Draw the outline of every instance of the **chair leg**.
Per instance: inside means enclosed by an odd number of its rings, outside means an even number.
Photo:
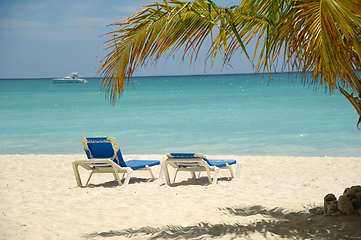
[[[131,175],[133,170],[129,167],[127,167],[127,175],[125,180],[124,185],[128,185]]]
[[[154,181],[155,177],[151,169],[147,164],[145,169],[147,169],[150,173],[151,176]]]
[[[92,170],[85,185],[85,186],[89,186],[88,185],[93,173],[93,172]]]
[[[237,178],[241,177],[240,176],[241,166],[241,162],[237,162],[236,179]]]
[[[115,180],[117,180],[117,178],[116,173],[112,173]]]
[[[159,175],[159,179],[163,179],[164,177],[164,169],[163,171],[164,167],[164,164],[162,160],[160,164],[161,166],[161,167]]]
[[[210,170],[208,169],[206,170],[209,183],[212,184],[212,180],[210,172]],[[214,167],[212,168],[216,168],[218,167]]]
[[[174,183],[175,182],[178,170],[178,168],[176,168],[174,174],[173,178],[171,183]]]
[[[219,171],[219,168],[214,166],[215,167],[213,167],[215,172],[214,175],[212,184],[217,184]]]
[[[163,167],[165,178],[166,178],[166,182],[168,185],[171,184],[169,174],[168,167],[168,163],[166,162],[164,162],[164,169]]]
[[[74,173],[76,180],[78,186],[81,187],[82,187],[82,184],[78,168],[79,166],[77,163],[73,162],[72,164]]]
[[[193,179],[197,179],[197,178],[194,171],[191,171],[191,174]]]
[[[119,176],[118,172],[116,172],[112,174],[116,177],[115,178],[118,182],[119,186],[122,186],[121,180]]]
[[[228,169],[229,169],[231,177],[232,178],[234,178],[234,174],[233,171],[232,166],[228,165],[228,163],[226,164]]]
[[[121,180],[124,179],[125,173],[122,173]]]

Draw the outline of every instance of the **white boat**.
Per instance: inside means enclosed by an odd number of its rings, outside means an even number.
[[[79,74],[76,72],[72,73],[70,75],[63,78],[57,78],[53,79],[53,83],[88,83],[88,81],[84,79],[81,79]]]

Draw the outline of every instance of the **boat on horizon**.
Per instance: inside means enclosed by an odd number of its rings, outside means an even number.
[[[72,73],[70,75],[63,78],[57,78],[53,79],[53,83],[88,83],[88,81],[84,79],[81,79],[79,74],[76,72]]]

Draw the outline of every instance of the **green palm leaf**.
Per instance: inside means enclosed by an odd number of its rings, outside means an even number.
[[[360,80],[361,32],[361,0],[242,0],[238,6],[223,8],[216,5],[210,0],[199,0],[191,2],[183,2],[175,0],[163,1],[163,4],[156,3],[133,15],[129,18],[112,24],[120,26],[118,30],[106,34],[112,38],[106,42],[104,50],[109,52],[103,60],[99,72],[104,76],[102,87],[106,89],[114,103],[124,89],[125,80],[129,81],[136,68],[156,61],[164,54],[172,55],[180,49],[184,51],[183,60],[188,52],[191,62],[197,59],[201,48],[208,37],[212,40],[206,58],[214,62],[217,55],[222,55],[225,64],[229,64],[230,58],[239,50],[243,52],[250,58],[245,48],[250,41],[255,40],[256,44],[252,58],[255,63],[255,71],[269,71],[275,67],[282,56],[284,64],[283,69],[302,72],[304,81],[317,87],[323,86],[332,93],[337,89],[342,87],[342,92],[351,102],[361,116],[361,84]]]

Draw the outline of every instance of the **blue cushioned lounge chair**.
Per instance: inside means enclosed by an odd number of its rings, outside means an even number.
[[[124,182],[124,186],[128,184],[133,170],[145,170],[149,171],[151,176],[153,180],[155,179],[154,175],[150,167],[155,166],[161,164],[160,179],[162,176],[162,166],[163,166],[159,160],[134,160],[124,161],[119,147],[115,138],[83,138],[82,143],[87,156],[89,160],[77,160],[72,163],[73,168],[78,187],[83,185],[82,184],[79,172],[78,167],[81,166],[86,169],[91,171],[90,175],[85,185],[87,186],[93,173],[112,173],[115,179],[118,181],[119,185],[122,185],[121,181],[124,177],[125,174],[127,174]],[[122,178],[119,178],[118,173],[122,173]]]
[[[218,174],[220,169],[228,169],[232,178],[234,178],[234,174],[231,165],[237,164],[236,178],[239,178],[241,167],[241,163],[234,160],[220,160],[222,159],[213,160],[207,159],[204,155],[200,154],[190,153],[169,153],[166,160],[164,164],[164,170],[167,184],[175,183],[176,176],[178,171],[187,171],[191,172],[193,178],[196,178],[196,172],[199,172],[199,176],[202,171],[207,171],[208,180],[210,184],[216,184],[218,180]],[[168,165],[170,165],[175,169],[175,173],[172,182],[169,176]],[[210,171],[215,171],[214,176],[212,182],[211,175]]]

